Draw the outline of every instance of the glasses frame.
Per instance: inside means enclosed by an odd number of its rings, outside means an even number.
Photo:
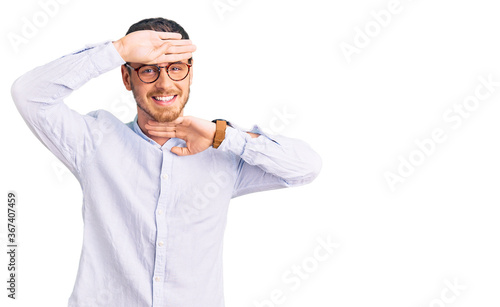
[[[193,64],[191,64],[180,62],[174,62],[169,64],[165,66],[160,66],[156,64],[146,64],[142,65],[137,68],[132,67],[128,62],[124,65],[135,71],[136,71],[138,77],[143,83],[150,84],[156,82],[159,78],[161,74],[162,68],[166,68],[166,72],[168,77],[173,81],[181,81],[185,79],[189,74],[190,72],[190,68],[191,68]],[[169,67],[174,64],[184,64],[188,66],[188,71],[186,75],[182,79],[176,80],[171,77],[168,72]],[[141,79],[139,75],[139,71],[142,67],[146,67],[144,66],[153,66],[157,68],[159,72],[155,80],[154,80],[150,82],[146,82]]]

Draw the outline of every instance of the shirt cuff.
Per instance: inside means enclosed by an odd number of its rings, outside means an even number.
[[[107,42],[92,46],[92,45],[86,47],[89,51],[89,56],[92,62],[100,75],[115,68],[126,63],[124,61],[110,40]]]
[[[248,133],[242,130],[228,126],[226,127],[225,136],[224,140],[218,148],[218,150],[229,152],[239,156],[242,156],[245,150],[246,146],[248,142],[259,138],[264,137],[278,144],[280,144],[266,134],[256,125],[248,132],[259,134],[260,136],[256,138],[252,138]]]
[[[266,138],[278,144],[280,143],[272,136],[268,134],[263,131],[262,131],[260,127],[256,125],[254,125],[252,129],[253,130],[247,131],[249,132],[257,134]]]
[[[218,149],[219,150],[233,153],[234,154],[240,156],[243,154],[247,142],[247,138],[252,138],[246,132],[227,126],[225,132],[225,137]]]

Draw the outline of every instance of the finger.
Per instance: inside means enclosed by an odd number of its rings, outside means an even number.
[[[150,132],[171,132],[176,133],[175,127],[170,128],[169,126],[168,130],[166,127],[162,127],[148,128],[146,126],[147,131]]]
[[[191,44],[187,45],[177,45],[169,43],[164,43],[160,48],[162,50],[158,51],[162,54],[172,54],[191,53],[195,51],[196,51],[196,46]]]
[[[170,124],[166,124],[162,123],[157,125],[158,124],[151,124],[147,123],[146,122],[145,127],[148,131],[151,130],[160,131],[164,131],[168,132],[175,131],[175,125]]]
[[[174,43],[173,41],[168,41],[155,48],[151,55],[154,59],[146,64],[154,63],[171,62],[175,62],[184,60],[188,59],[192,57],[192,52],[196,51],[196,46],[192,44],[188,44],[184,43],[179,45]]]
[[[192,41],[189,39],[182,39],[178,40],[172,40],[162,41],[161,44],[167,44],[179,46],[188,45],[193,45]]]
[[[175,125],[177,125],[182,124],[185,119],[185,118],[181,116],[179,117],[174,120],[169,123],[171,123]]]
[[[160,39],[165,40],[169,39],[178,40],[182,39],[182,35],[180,33],[172,32],[155,31],[155,32],[158,36]]]
[[[186,147],[172,147],[171,152],[179,156],[186,156],[192,154],[188,151],[190,150]]]
[[[190,41],[192,40],[160,40],[156,41],[153,41],[153,45],[155,46],[157,52],[169,53],[173,52],[169,52],[169,48],[180,46],[182,46],[186,47],[186,51],[195,50],[196,50],[196,46]]]
[[[169,138],[174,138],[176,137],[176,133],[175,131],[165,132],[167,131],[162,131],[148,130],[148,132],[151,136],[155,136]]]
[[[145,64],[155,63],[174,62],[176,62],[189,59],[192,58],[192,53],[182,53],[178,54],[163,54],[158,57],[153,61],[147,63]]]
[[[178,129],[176,129],[175,133],[175,137],[183,140],[187,141],[187,137],[188,135],[185,131],[181,131]]]

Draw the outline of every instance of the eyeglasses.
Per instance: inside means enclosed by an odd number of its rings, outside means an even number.
[[[162,68],[166,68],[167,74],[171,80],[176,81],[180,81],[186,78],[190,71],[191,64],[183,63],[179,62],[175,62],[165,66],[158,66],[157,64],[153,64],[143,65],[137,68],[132,67],[128,62],[125,65],[135,71],[136,71],[139,78],[142,82],[147,83],[153,83],[158,80]]]

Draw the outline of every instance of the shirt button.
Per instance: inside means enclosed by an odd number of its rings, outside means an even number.
[[[166,180],[168,177],[168,175],[167,174],[163,174],[162,177],[162,179]]]
[[[159,241],[158,245],[160,246],[160,247],[164,245],[164,242],[163,241]]]
[[[158,282],[162,279],[159,277],[155,277],[155,281]]]
[[[163,210],[159,209],[157,213],[159,214],[157,215],[162,215],[163,214]]]

